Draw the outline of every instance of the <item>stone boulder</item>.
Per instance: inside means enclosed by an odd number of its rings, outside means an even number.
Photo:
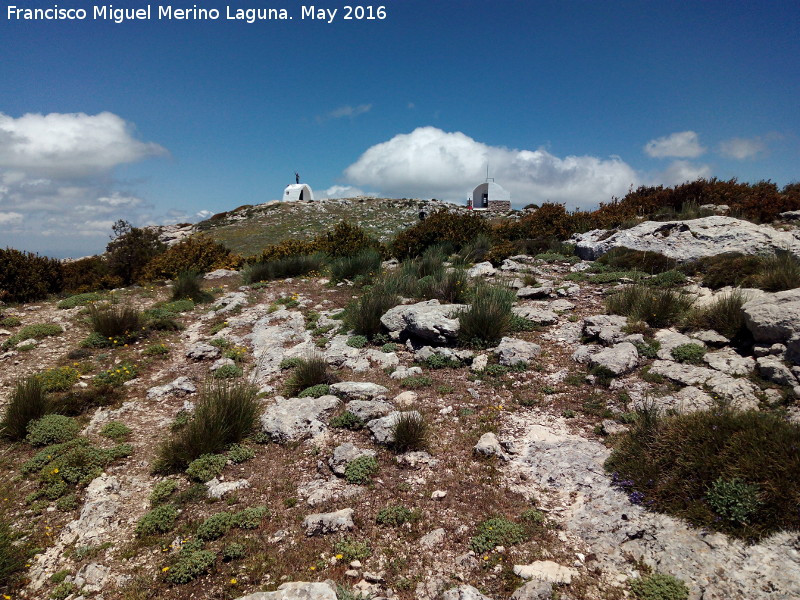
[[[385,416],[391,412],[394,408],[392,404],[381,400],[352,400],[345,405],[345,410],[353,414],[364,422]]]
[[[457,314],[467,306],[456,304],[442,305],[435,299],[410,305],[400,305],[389,310],[381,318],[381,323],[393,334],[398,337],[403,335],[415,337],[437,344],[446,344],[453,341],[457,338],[459,326]]]
[[[483,434],[472,450],[477,454],[488,457],[496,456],[504,460],[508,460],[508,456],[504,451],[498,439],[495,434],[490,432]]]
[[[281,584],[276,591],[270,592],[258,592],[240,597],[236,600],[337,600],[336,584],[330,580],[325,582],[289,582]]]
[[[534,304],[516,307],[512,307],[512,312],[519,317],[527,319],[539,325],[552,325],[558,321],[558,315],[548,307],[547,303],[538,303]]]
[[[674,362],[666,360],[655,360],[651,366],[650,373],[663,376],[671,381],[687,386],[707,386],[713,394],[730,401],[733,407],[742,410],[757,410],[759,401],[756,395],[759,391],[757,387],[745,378],[736,378],[713,369]]]
[[[354,528],[354,524],[352,516],[354,512],[352,508],[347,508],[329,513],[317,513],[306,516],[303,522],[303,526],[308,536],[324,535],[341,531],[347,531]]]
[[[405,413],[398,411],[395,411],[384,417],[370,421],[365,425],[369,429],[374,439],[378,443],[387,445],[394,442],[394,427],[400,417],[405,414],[413,415],[418,418],[422,418],[422,415],[416,411],[412,411]]]
[[[357,448],[354,444],[348,442],[335,447],[333,455],[329,460],[328,463],[332,471],[339,476],[344,476],[347,465],[355,459],[366,455],[375,457],[377,453],[373,450]]]
[[[538,287],[528,286],[518,289],[516,294],[517,298],[524,299],[547,298],[554,292],[554,288],[552,284],[548,283],[545,283]]]
[[[220,349],[205,342],[198,342],[188,349],[186,353],[186,357],[192,360],[200,361],[201,360],[210,360],[217,359],[220,355]]]
[[[742,308],[747,326],[756,341],[767,344],[781,343],[787,346],[787,359],[795,364],[800,364],[800,288],[769,294],[764,294],[745,303]]]
[[[561,565],[552,561],[547,560],[543,561],[536,561],[527,565],[515,565],[513,570],[516,575],[524,579],[529,579],[559,584],[570,584],[573,577],[577,577],[578,573],[576,570]]]
[[[472,278],[481,277],[488,277],[493,275],[496,273],[496,269],[492,266],[491,262],[486,261],[474,265],[467,270],[467,276]]]
[[[520,363],[529,363],[541,353],[541,347],[537,344],[514,338],[507,337],[503,337],[494,352],[498,357],[500,364],[507,366],[513,366]]]
[[[452,588],[446,591],[442,595],[442,600],[493,600],[486,596],[473,586],[467,585],[462,585],[455,588]]]
[[[266,409],[260,419],[263,430],[276,442],[281,443],[300,440],[320,435],[326,428],[323,419],[339,405],[339,400],[336,396],[326,395],[318,398],[278,398],[277,402]]]
[[[585,233],[573,235],[569,242],[576,245],[576,252],[583,260],[595,260],[613,248],[623,247],[635,250],[656,252],[681,262],[685,262],[729,252],[737,252],[745,254],[759,254],[787,250],[800,258],[800,238],[792,233],[777,230],[767,225],[759,225],[726,216],[710,216],[704,218],[682,221],[659,222],[647,221],[628,229],[617,231],[609,235],[607,230],[593,230]]]
[[[368,382],[341,382],[330,385],[330,392],[335,395],[345,400],[370,400],[376,397],[385,395],[388,391],[386,387],[376,384]]]
[[[623,342],[602,350],[589,356],[588,363],[590,367],[601,367],[608,370],[615,376],[620,376],[630,372],[638,366],[639,362],[639,356],[636,348],[631,342]]]

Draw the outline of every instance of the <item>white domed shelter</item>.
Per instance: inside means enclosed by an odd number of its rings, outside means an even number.
[[[312,189],[306,184],[297,183],[295,184],[291,184],[286,187],[284,191],[283,198],[284,201],[300,200],[313,201],[314,198]]]
[[[511,198],[510,193],[501,186],[493,181],[487,181],[476,186],[473,191],[470,205],[473,210],[491,210],[506,211],[511,209]]]

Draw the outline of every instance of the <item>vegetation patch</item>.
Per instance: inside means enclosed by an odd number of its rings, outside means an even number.
[[[366,455],[362,455],[350,462],[345,469],[345,478],[349,483],[356,484],[365,484],[371,482],[371,478],[378,470],[378,463],[374,456]]]
[[[626,316],[630,319],[647,322],[651,327],[662,328],[677,324],[686,314],[693,302],[692,298],[685,294],[668,289],[653,288],[638,284],[629,286],[609,297],[606,302],[606,307],[609,313]]]
[[[683,581],[667,574],[653,573],[640,578],[634,578],[628,581],[632,592],[637,600],[688,600],[690,591]]]
[[[778,531],[800,529],[800,515],[796,509],[800,500],[800,483],[796,477],[800,464],[800,426],[767,412],[703,411],[679,416],[660,416],[652,407],[639,410],[630,431],[621,436],[606,464],[617,486],[628,494],[631,501],[684,518],[695,525],[721,531],[744,539],[757,539]]]
[[[478,523],[476,535],[471,539],[470,544],[471,549],[478,555],[483,555],[488,553],[498,546],[511,546],[525,541],[526,537],[525,529],[522,525],[513,522],[504,517],[494,517]]]
[[[2,349],[6,350],[11,349],[20,342],[29,339],[42,339],[46,337],[53,336],[63,333],[63,329],[60,325],[46,323],[48,324],[34,324],[23,327],[20,331],[6,339],[2,345]]]

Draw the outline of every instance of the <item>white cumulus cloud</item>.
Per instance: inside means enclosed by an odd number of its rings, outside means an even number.
[[[645,145],[644,150],[649,156],[656,158],[664,158],[668,157],[681,158],[695,158],[705,153],[706,149],[700,145],[698,134],[693,131],[685,131],[683,132],[677,132],[670,135],[652,140]]]
[[[696,180],[700,178],[709,178],[711,175],[711,169],[708,165],[691,163],[690,161],[680,160],[672,162],[657,178],[658,183],[668,186],[673,186]]]
[[[365,195],[365,192],[359,188],[347,185],[334,185],[323,191],[322,196],[324,198],[351,198]]]
[[[742,138],[736,137],[721,142],[719,146],[719,150],[722,155],[739,160],[744,160],[753,158],[765,152],[767,148],[766,142],[761,138]]]
[[[496,181],[511,192],[514,206],[548,201],[565,203],[570,208],[586,208],[626,193],[629,187],[639,183],[640,178],[633,168],[617,157],[569,156],[562,158],[543,150],[520,150],[486,145],[460,132],[447,132],[434,127],[420,127],[408,134],[400,134],[387,141],[371,147],[354,163],[345,170],[345,178],[353,184],[379,190],[380,195],[431,197],[454,201],[464,201],[474,186],[484,181],[487,164]]]
[[[120,190],[113,178],[113,168],[152,157],[166,155],[167,151],[157,143],[141,141],[135,137],[133,125],[109,111],[95,115],[77,113],[25,114],[17,119],[0,112],[0,239],[12,247],[60,256],[68,254],[81,255],[104,250],[113,221],[121,218],[139,224],[152,217],[152,206],[133,192]]]
[[[59,178],[82,177],[105,172],[119,165],[138,161],[151,156],[163,155],[167,151],[158,144],[143,142],[132,137],[132,126],[116,115],[108,111],[95,115],[80,113],[65,114],[53,113],[46,115],[28,113],[16,119],[0,112],[0,168]]]

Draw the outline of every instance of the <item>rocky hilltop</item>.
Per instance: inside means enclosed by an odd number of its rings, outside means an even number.
[[[742,467],[714,476],[695,498],[670,496],[684,481],[639,481],[622,454],[646,432],[652,437],[680,423],[686,439],[715,440],[735,455],[748,451],[695,426],[704,419],[745,419],[774,424],[784,454],[776,464],[764,445],[759,471],[800,466],[800,283],[792,287],[790,255],[787,284],[775,288],[773,259],[752,259],[745,275],[741,257],[765,252],[765,239],[791,254],[800,240],[794,224],[762,225],[716,216],[693,221],[647,222],[628,230],[582,233],[567,244],[489,262],[462,248],[439,249],[413,261],[386,260],[364,277],[333,277],[334,267],[286,278],[254,279],[251,271],[218,270],[205,274],[197,301],[173,298],[177,281],[1,307],[0,398],[9,412],[22,382],[37,378],[48,388],[50,416],[32,420],[16,441],[3,441],[3,517],[11,526],[0,559],[16,567],[6,597],[78,599],[322,599],[371,598],[560,600],[640,598],[783,600],[800,597],[800,543],[797,517],[774,508],[798,502],[798,486],[775,491]],[[364,204],[363,229],[385,236],[417,222],[419,209],[433,210],[439,202],[354,200],[240,208],[196,227],[246,255],[252,246],[320,231],[342,219],[339,208]],[[232,444],[183,462],[164,450],[209,417],[193,444],[221,434],[208,423],[234,424],[240,416],[207,417],[214,396],[231,401],[247,393],[256,406],[252,425]],[[142,316],[142,332],[98,337],[96,313],[124,307]],[[398,299],[380,310],[374,331],[364,321],[382,291]],[[736,248],[703,238],[710,229],[737,241]],[[467,316],[494,302],[500,307],[474,322]],[[720,272],[750,277],[731,288]],[[797,481],[797,470],[767,481]],[[303,215],[300,221],[279,218],[287,209]],[[25,552],[24,564],[13,564],[14,547]],[[736,306],[721,320],[718,312],[733,299]],[[714,248],[742,253],[718,259]]]

